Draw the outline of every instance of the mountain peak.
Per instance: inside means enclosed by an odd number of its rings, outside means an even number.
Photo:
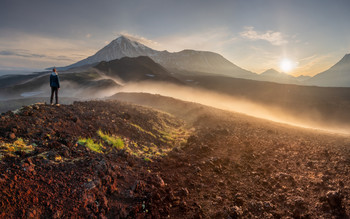
[[[123,41],[130,41],[128,38],[123,35],[122,35],[118,37],[111,42],[112,43],[121,43]]]
[[[117,39],[121,39],[122,41],[122,39],[127,40],[131,40],[129,38],[124,35],[119,36]]]
[[[139,43],[137,42],[136,41],[131,39],[124,35],[120,35],[120,36],[113,40],[111,43],[115,43],[130,42],[134,42]]]
[[[130,47],[139,48],[145,49],[149,47],[146,46],[142,44],[123,35],[121,35],[110,43],[105,48],[110,46],[114,47],[119,46],[118,50],[119,49],[130,49]],[[114,50],[116,49],[115,47]]]
[[[260,74],[263,75],[278,75],[282,73],[280,72],[279,72],[276,70],[272,68],[271,68],[267,70]]]
[[[350,63],[350,53],[346,54],[344,56],[338,63],[344,63],[342,62],[349,63]]]
[[[329,69],[329,70],[344,71],[346,68],[346,72],[348,72],[348,70],[350,67],[350,54],[345,54],[343,58]],[[322,74],[321,72],[320,74]]]

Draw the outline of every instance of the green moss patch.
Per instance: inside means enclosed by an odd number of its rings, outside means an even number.
[[[110,135],[104,133],[100,130],[98,130],[97,133],[99,136],[100,137],[108,144],[114,147],[119,150],[124,149],[124,144],[123,140],[119,137],[110,136]]]
[[[84,145],[85,146],[91,150],[98,153],[103,153],[103,145],[100,143],[95,143],[93,139],[89,138],[81,138],[78,140],[78,144]]]

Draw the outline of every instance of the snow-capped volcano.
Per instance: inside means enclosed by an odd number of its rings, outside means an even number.
[[[149,57],[159,64],[170,70],[174,69],[182,71],[197,72],[211,73],[251,79],[257,76],[256,74],[243,69],[235,65],[217,53],[205,51],[185,50],[178,52],[171,53],[167,51],[160,51],[154,50],[138,42],[131,40],[124,36],[121,36],[114,40],[109,44],[97,52],[96,54],[69,66],[65,67],[66,69],[76,67],[87,65],[93,65],[103,61],[110,61],[115,59],[119,59],[123,57],[130,57],[147,56]]]
[[[102,61],[110,61],[115,59],[119,59],[123,57],[128,57],[149,56],[158,52],[140,43],[131,40],[123,36],[121,36],[114,40],[95,54],[89,57],[67,67],[68,68],[77,67],[87,65],[95,64]]]

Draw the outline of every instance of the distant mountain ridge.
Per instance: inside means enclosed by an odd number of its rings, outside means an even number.
[[[346,54],[342,59],[330,68],[327,70],[318,74],[306,81],[308,85],[326,86],[333,87],[350,87],[350,54]]]
[[[260,74],[262,76],[270,76],[274,77],[279,76],[283,73],[276,71],[278,70],[276,70],[272,68],[270,69],[269,69]]]
[[[258,75],[260,76],[259,80],[263,81],[267,81],[280,83],[295,84],[300,84],[301,81],[296,77],[292,76],[282,72],[278,72],[277,70],[273,69],[269,69]]]
[[[235,77],[239,77],[252,79],[258,76],[256,74],[243,69],[232,63],[217,53],[205,51],[185,50],[173,53],[166,51],[160,51],[154,50],[138,42],[131,40],[124,36],[120,36],[109,44],[94,54],[94,55],[68,66],[64,67],[65,69],[74,68],[81,66],[97,64],[102,61],[109,61],[126,57],[130,57],[147,56],[154,60],[154,61],[168,69],[173,69],[197,72],[213,73]]]
[[[109,61],[126,57],[132,57],[147,56],[170,71],[186,74],[206,73],[216,75],[222,75],[231,77],[263,81],[267,81],[279,83],[323,86],[350,87],[350,54],[345,55],[339,62],[329,69],[313,77],[303,76],[296,77],[270,69],[259,75],[253,72],[243,69],[226,59],[220,54],[208,51],[184,50],[178,52],[158,51],[148,47],[138,42],[131,40],[124,36],[120,36],[95,54],[71,65],[62,68],[62,70],[71,69],[75,71],[80,71],[86,67],[94,66],[103,61]]]

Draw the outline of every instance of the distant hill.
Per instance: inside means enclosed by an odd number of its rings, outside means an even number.
[[[97,52],[96,54],[69,66],[64,67],[64,69],[75,68],[81,66],[90,66],[98,63],[102,61],[109,61],[126,57],[148,56],[149,57],[169,70],[175,69],[178,70],[182,70],[190,72],[201,72],[226,75],[227,76],[252,79],[258,76],[256,74],[243,69],[232,63],[217,53],[205,51],[185,50],[173,53],[166,51],[160,51],[154,50],[138,42],[130,40],[124,36],[121,36],[114,40],[109,44]]]
[[[295,77],[287,74],[285,73],[279,72],[274,69],[269,69],[259,75],[259,80],[263,81],[267,81],[280,83],[295,84],[300,84],[300,80],[299,80]]]
[[[214,91],[220,93],[227,94],[230,96],[239,98],[266,106],[267,108],[274,107],[281,109],[279,112],[287,112],[297,118],[306,121],[318,121],[325,126],[336,126],[339,124],[343,124],[349,128],[350,120],[350,87],[328,87],[308,86],[288,84],[283,84],[271,82],[235,78],[222,76],[204,75],[199,75],[191,78],[192,82],[192,87],[204,88],[205,90]]]
[[[95,68],[102,71],[109,76],[119,78],[126,82],[136,82],[149,80],[154,81],[163,81],[173,83],[181,83],[180,81],[172,76],[170,72],[159,64],[155,63],[152,59],[146,56],[140,56],[135,58],[125,57],[107,62],[103,61],[96,65]]]
[[[6,86],[0,86],[0,99],[16,98],[31,97],[39,97],[46,96],[50,95],[50,91],[49,82],[50,72],[33,74],[25,76],[24,78],[15,76],[11,77],[0,77],[0,84],[9,84]],[[93,94],[108,88],[112,88],[120,86],[116,82],[109,78],[104,78],[100,76],[97,72],[81,72],[77,73],[59,73],[60,80],[61,84],[60,96],[73,97],[84,96],[88,94],[84,91],[90,90]]]
[[[307,85],[327,86],[332,87],[350,87],[350,54],[346,54],[341,60],[329,69],[323,72],[318,74],[306,81]]]
[[[9,87],[14,85],[23,84],[31,80],[33,80],[43,75],[48,74],[50,73],[46,72],[40,72],[38,73],[26,74],[20,75],[22,74],[12,74],[0,76],[0,88],[4,88]]]

